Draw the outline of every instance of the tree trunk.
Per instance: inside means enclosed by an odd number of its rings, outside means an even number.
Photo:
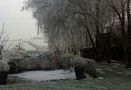
[[[131,18],[128,23],[128,27],[127,40],[127,45],[126,58],[127,59],[126,62],[126,68],[131,68]]]
[[[131,20],[130,7],[130,0],[127,0],[127,31],[126,44],[125,43],[126,47],[126,53],[125,51],[126,57],[126,68],[131,68]]]

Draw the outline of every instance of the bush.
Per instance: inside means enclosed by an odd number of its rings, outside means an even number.
[[[66,54],[62,54],[60,57],[60,64],[62,67],[63,68],[70,68],[72,66],[70,61],[73,60],[74,56],[73,54],[65,53]]]
[[[0,64],[0,83],[1,85],[5,85],[7,81],[8,72],[9,68],[9,66],[6,61],[2,61],[1,59]]]
[[[18,73],[22,71],[21,70],[18,64],[19,59],[14,60],[16,59],[14,59],[9,62],[10,68],[9,73],[12,74]],[[17,60],[18,60],[18,61],[17,62]]]
[[[96,78],[97,76],[96,66],[96,62],[94,60],[86,58],[82,58],[82,57],[70,54],[65,54],[61,55],[61,63],[63,66],[64,67],[68,68],[71,67],[77,68],[75,67],[83,68],[85,73],[86,73]]]
[[[0,72],[0,85],[5,85],[7,82],[8,73],[6,72]]]
[[[59,66],[56,61],[53,56],[49,54],[45,54],[42,59],[41,57],[40,59],[38,58],[34,59],[30,58],[20,59],[14,59],[10,60],[10,62],[9,63],[11,68],[10,69],[10,73],[18,73],[24,71],[39,70],[53,70],[59,68]]]

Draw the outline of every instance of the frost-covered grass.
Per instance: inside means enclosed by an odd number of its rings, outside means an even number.
[[[104,71],[105,75],[103,79],[97,79],[99,78],[94,79],[78,80],[80,81],[74,80],[63,80],[51,81],[35,82],[19,84],[12,85],[0,86],[0,90],[131,90],[131,76],[130,72],[131,72],[130,70],[127,70],[120,66],[116,67],[114,67],[111,65],[103,65],[96,67],[100,69],[103,71]]]
[[[76,80],[69,80],[51,81],[41,82],[31,83],[12,85],[4,86],[0,86],[0,90],[131,90],[131,79],[123,78],[107,78],[105,79],[99,80],[99,79],[83,80],[78,81]]]

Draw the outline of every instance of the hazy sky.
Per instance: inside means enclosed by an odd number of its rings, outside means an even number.
[[[11,39],[25,39],[36,36],[37,33],[36,22],[34,18],[33,20],[32,13],[28,11],[21,11],[22,5],[23,7],[23,1],[25,0],[0,0],[0,30],[2,26],[3,21],[4,23],[5,21],[5,28]]]

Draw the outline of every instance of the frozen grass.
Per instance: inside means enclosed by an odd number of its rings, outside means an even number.
[[[123,68],[119,67],[120,68],[113,67],[109,65],[107,67],[107,65],[106,66],[102,66],[98,67],[103,70],[101,71],[104,71],[105,75],[104,79],[91,79],[76,81],[78,80],[63,80],[53,81],[37,82],[27,83],[11,85],[4,86],[0,86],[0,90],[131,90],[131,75],[124,72],[130,72],[130,70],[127,70]]]
[[[131,90],[131,79],[119,78],[108,78],[101,80],[97,79],[85,80],[76,81],[78,80],[68,80],[62,81],[64,80],[56,81],[52,81],[42,82],[23,84],[12,85],[4,86],[0,86],[0,90]]]

